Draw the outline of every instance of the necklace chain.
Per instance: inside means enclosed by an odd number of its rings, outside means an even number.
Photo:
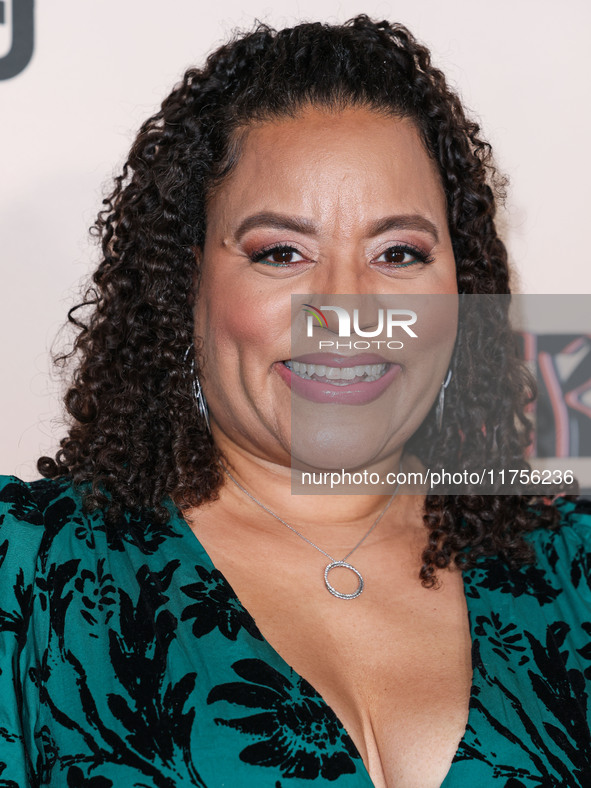
[[[226,467],[222,464],[223,470],[233,483],[248,496],[251,500],[302,539],[330,560],[330,564],[326,567],[324,575],[327,589],[335,596],[345,599],[356,598],[363,589],[363,579],[358,571],[351,565],[347,563],[347,559],[356,551],[372,532],[386,513],[399,490],[399,482],[383,509],[368,530],[351,550],[340,561],[335,559],[331,555],[321,548],[278,515],[249,492],[243,485],[238,482]],[[357,591],[352,594],[343,594],[335,590],[328,581],[328,571],[336,566],[342,566],[353,571],[359,577],[359,585]]]

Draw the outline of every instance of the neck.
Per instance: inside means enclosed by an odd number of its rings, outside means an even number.
[[[290,525],[298,528],[309,538],[332,542],[336,540],[344,545],[349,545],[362,536],[384,509],[392,496],[392,490],[380,495],[362,494],[323,494],[309,495],[292,493],[292,472],[289,466],[273,463],[250,454],[237,447],[224,447],[225,466],[237,484],[227,475],[219,498],[226,506],[239,511],[242,518],[248,518],[257,530],[277,531],[277,522],[271,514],[261,517],[261,504]],[[423,498],[415,495],[411,496],[397,493],[379,527],[381,534],[391,531],[393,523],[417,524],[417,511],[422,509]],[[392,460],[397,468],[401,460],[399,456]],[[245,489],[257,502],[247,496]]]

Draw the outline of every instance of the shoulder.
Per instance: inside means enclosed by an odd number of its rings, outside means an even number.
[[[66,523],[80,517],[82,508],[82,498],[67,477],[52,480],[42,479],[31,482],[25,482],[13,476],[0,476],[0,545],[14,540],[18,543],[19,553],[23,556],[26,550],[38,547],[42,539],[55,534]]]
[[[591,500],[584,498],[573,500],[558,498],[554,504],[560,515],[560,520],[556,528],[539,528],[529,533],[527,539],[535,549],[537,566],[551,576],[555,575],[563,584],[572,585],[577,589],[584,581],[591,590]]]
[[[562,538],[568,538],[590,542],[591,537],[591,498],[578,497],[572,500],[562,497],[555,500],[553,504],[560,516],[559,526],[555,529],[539,528],[532,532],[534,539],[543,539],[551,534],[560,534]]]
[[[0,476],[0,525],[7,527],[16,523],[36,526],[43,525],[46,511],[59,500],[63,500],[65,505],[74,508],[81,502],[70,481],[66,476],[55,480],[41,479],[31,482],[26,482],[14,476]]]
[[[524,538],[534,549],[533,561],[514,568],[509,567],[501,556],[489,556],[481,557],[472,571],[468,573],[470,593],[474,597],[502,595],[511,597],[514,602],[519,599],[525,604],[528,599],[537,606],[550,609],[554,606],[568,602],[570,607],[584,605],[591,607],[591,501],[581,498],[574,500],[559,498],[554,504],[560,515],[559,523],[553,528],[541,526],[526,534]]]
[[[56,519],[63,519],[67,512],[73,513],[78,504],[67,480],[40,480],[28,483],[13,476],[0,476],[0,587],[5,594],[6,583],[15,583],[19,577],[21,584],[31,579],[38,554],[43,541]]]
[[[0,543],[9,538],[17,538],[21,545],[42,541],[45,548],[59,545],[59,552],[77,551],[74,545],[84,545],[94,550],[100,543],[102,551],[112,551],[122,553],[132,549],[146,555],[154,554],[169,537],[178,537],[179,533],[171,521],[163,523],[152,511],[134,512],[126,511],[108,523],[103,510],[87,511],[84,506],[85,486],[76,486],[68,476],[25,482],[13,476],[0,476]],[[175,510],[171,502],[166,501],[165,505],[171,516]]]

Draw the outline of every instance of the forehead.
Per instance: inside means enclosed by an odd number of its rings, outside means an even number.
[[[370,109],[352,107],[337,111],[308,107],[295,116],[255,124],[243,130],[238,163],[213,195],[208,210],[208,220],[228,222],[231,217],[253,210],[280,210],[335,220],[337,215],[361,218],[395,208],[410,212],[419,212],[441,219],[445,211],[445,197],[436,165],[427,152],[418,129],[410,119],[386,115]]]

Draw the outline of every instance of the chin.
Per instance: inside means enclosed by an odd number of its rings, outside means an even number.
[[[341,422],[333,427],[325,426],[313,428],[310,424],[305,428],[294,429],[291,450],[293,461],[299,467],[322,470],[368,468],[385,457],[389,452],[386,443],[390,443],[390,435],[378,423],[369,430],[367,424],[353,424],[344,426]]]

